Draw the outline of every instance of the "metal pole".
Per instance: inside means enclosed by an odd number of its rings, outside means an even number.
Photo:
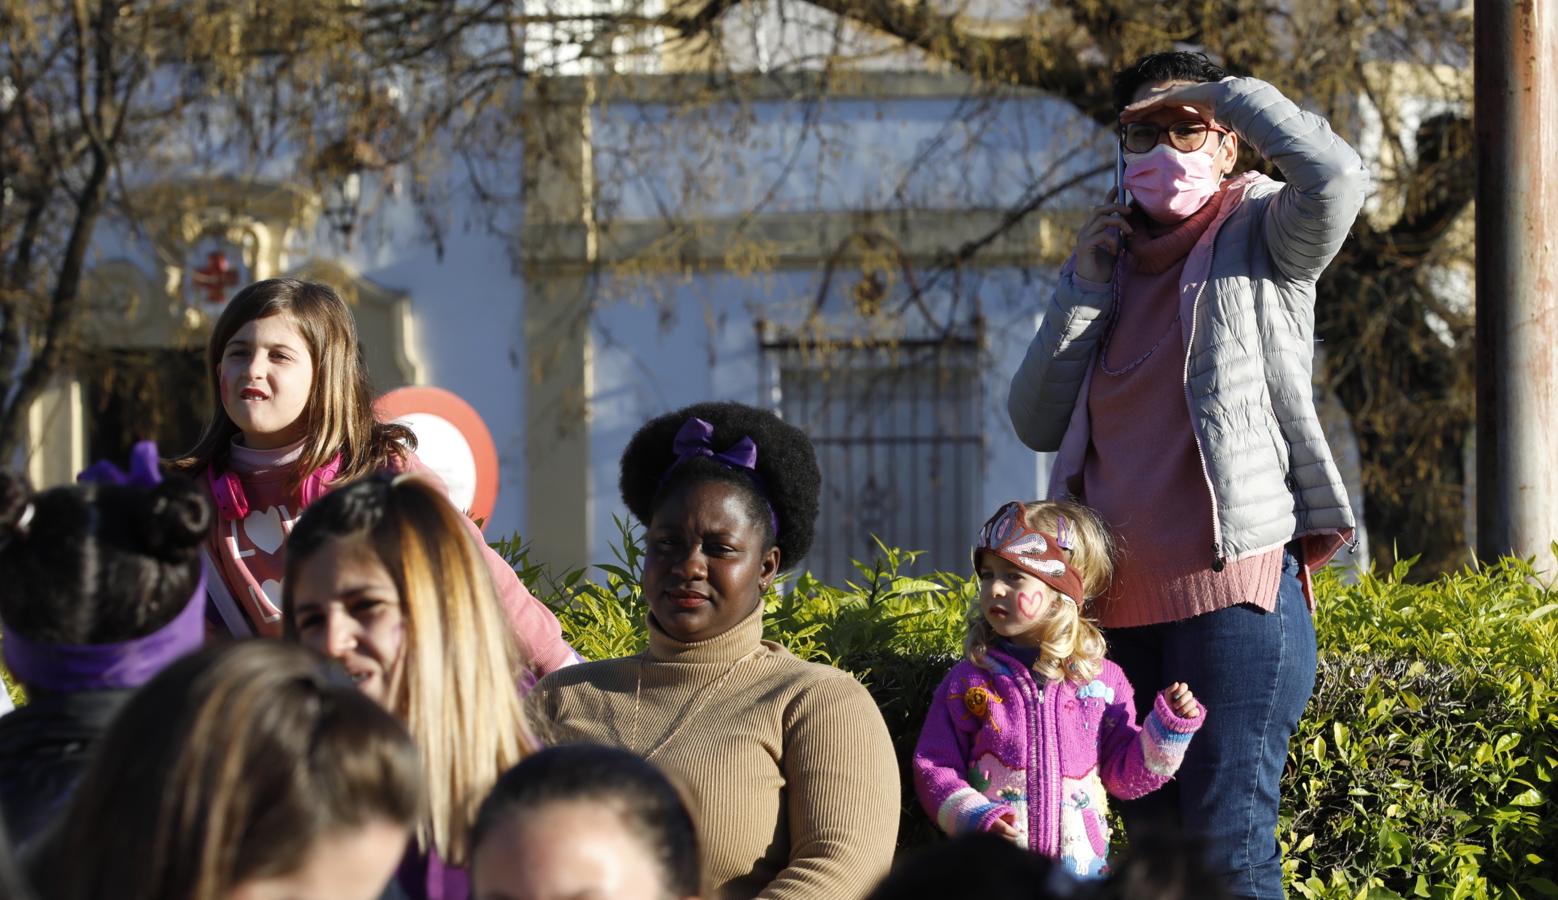
[[[1477,479],[1478,556],[1488,561],[1508,553],[1537,558],[1538,567],[1549,569],[1555,563],[1547,547],[1558,538],[1558,0],[1478,0],[1475,5],[1476,261]]]

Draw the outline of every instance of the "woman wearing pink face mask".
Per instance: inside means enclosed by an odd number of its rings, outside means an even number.
[[[1115,532],[1121,548],[1115,577],[1096,605],[1114,659],[1133,683],[1188,682],[1217,714],[1194,741],[1174,782],[1144,800],[1120,805],[1129,832],[1164,825],[1198,835],[1209,848],[1209,862],[1237,896],[1282,897],[1281,862],[1275,837],[1279,784],[1288,742],[1312,691],[1316,661],[1308,571],[1325,563],[1353,535],[1353,514],[1314,409],[1311,380],[1315,282],[1345,240],[1369,185],[1359,156],[1318,116],[1304,112],[1271,85],[1253,78],[1230,78],[1202,54],[1177,52],[1151,55],[1115,76],[1128,205],[1109,197],[1084,226],[1009,395],[1009,411],[1018,436],[1037,451],[1056,451],[1050,496],[1074,498],[1096,509]],[[1283,183],[1253,172],[1230,177],[1242,142],[1280,169]]]

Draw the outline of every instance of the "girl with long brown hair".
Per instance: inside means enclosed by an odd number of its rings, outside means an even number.
[[[215,573],[210,593],[217,627],[236,636],[280,636],[281,598],[287,536],[304,509],[338,484],[349,483],[371,473],[415,471],[437,479],[414,455],[415,438],[406,426],[376,421],[372,391],[350,308],[328,285],[280,277],[254,283],[236,293],[214,326],[206,351],[213,401],[210,419],[198,444],[174,465],[204,480],[216,505],[217,521],[206,550]],[[538,677],[576,660],[554,616],[523,587],[511,567],[483,544],[485,562],[526,663]],[[463,526],[479,542],[481,533],[468,519]]]

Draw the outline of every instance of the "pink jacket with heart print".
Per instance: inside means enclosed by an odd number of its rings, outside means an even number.
[[[1039,684],[1027,666],[998,648],[990,649],[990,671],[965,660],[956,665],[938,687],[912,759],[912,775],[921,804],[942,829],[950,835],[989,830],[996,820],[1011,816],[1024,844],[1034,851],[1059,860],[1069,872],[1087,877],[1106,874],[1108,853],[1107,795],[1133,800],[1165,784],[1178,768],[1192,735],[1204,722],[1205,712],[1193,719],[1180,718],[1159,695],[1142,725],[1137,727],[1132,688],[1120,668],[1106,659],[1098,677],[1085,686],[1062,680]]]
[[[219,517],[205,548],[222,584],[212,587],[212,594],[224,587],[255,635],[278,638],[282,632],[281,611],[285,539],[302,512],[297,490],[291,489],[292,467],[303,452],[300,444],[262,453],[234,445],[231,462],[248,502],[249,514],[240,521]],[[478,542],[521,655],[537,678],[579,659],[562,636],[557,618],[520,583],[513,569],[487,545],[475,523],[465,519],[473,539]],[[447,488],[435,473],[408,450],[401,469],[431,480],[447,495]],[[218,616],[208,615],[217,631],[230,631]]]

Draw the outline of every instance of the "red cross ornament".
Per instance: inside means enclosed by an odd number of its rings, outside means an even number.
[[[238,284],[239,274],[233,270],[224,251],[213,251],[208,253],[205,267],[194,270],[192,274],[193,287],[198,292],[204,292],[204,299],[207,303],[218,304],[225,302],[228,290]]]

